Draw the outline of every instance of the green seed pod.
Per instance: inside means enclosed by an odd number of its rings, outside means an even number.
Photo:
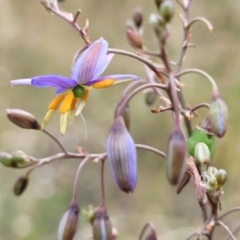
[[[176,125],[174,127],[169,139],[167,149],[167,175],[169,182],[173,185],[175,185],[179,183],[182,179],[186,169],[187,149],[187,147],[184,135],[180,126]]]
[[[161,4],[160,9],[160,13],[163,18],[166,21],[164,22],[169,22],[172,18],[174,15],[174,5],[172,1],[170,0],[166,0]]]
[[[227,172],[223,169],[219,169],[216,175],[216,179],[219,187],[222,187],[225,183],[227,179]]]
[[[187,143],[188,147],[188,152],[193,158],[195,154],[195,149],[196,145],[200,142],[202,142],[206,144],[210,152],[210,157],[212,158],[214,154],[215,150],[215,142],[214,135],[211,130],[211,126],[210,123],[209,118],[205,118],[194,130],[192,134],[188,139]]]
[[[82,98],[84,96],[85,92],[85,88],[81,86],[78,85],[72,89],[72,91],[74,95],[75,98]]]
[[[77,200],[74,199],[71,203],[68,209],[63,216],[60,222],[59,228],[58,231],[58,240],[73,240],[74,237],[78,226],[80,212],[79,207]]]
[[[12,156],[11,154],[4,152],[0,152],[0,162],[7,167],[13,167],[13,168],[17,167],[16,163],[13,161]]]
[[[93,239],[96,240],[112,240],[112,225],[107,213],[105,206],[103,206],[103,205],[99,207],[96,213],[95,220],[94,218],[93,225]]]
[[[142,49],[143,47],[142,43],[142,39],[140,37],[138,33],[131,29],[127,29],[126,32],[127,39],[130,45],[134,48],[138,49]]]
[[[148,92],[147,92],[145,96],[145,101],[148,106],[152,106],[156,100],[156,94],[152,91]]]
[[[196,165],[202,170],[203,166],[208,166],[210,162],[210,152],[208,147],[205,143],[201,142],[200,142],[196,144],[194,153],[194,157]]]
[[[221,98],[219,95],[220,94],[214,94],[209,108],[209,117],[213,132],[218,137],[223,137],[226,132],[227,128],[228,116],[228,109],[226,104]]]
[[[13,190],[15,195],[19,196],[24,192],[28,185],[28,178],[27,176],[23,176],[19,178],[18,177],[17,181],[16,181],[14,186],[14,190]]]
[[[33,115],[28,112],[24,111],[25,110],[15,109],[7,109],[7,115],[10,121],[14,123],[16,125],[22,128],[27,129],[31,129],[40,130],[41,128],[41,126]]]
[[[136,8],[133,14],[133,21],[136,27],[139,28],[141,27],[143,20],[143,16],[142,9],[138,8]]]

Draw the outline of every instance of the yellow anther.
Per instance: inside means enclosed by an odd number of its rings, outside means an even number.
[[[115,81],[114,79],[105,79],[107,80],[100,81],[92,85],[94,89],[95,88],[97,89],[106,88],[112,86]]]
[[[52,100],[48,107],[49,110],[53,109],[51,110],[57,110],[60,104],[63,100],[65,96],[65,93],[58,95],[57,97]]]
[[[44,129],[47,124],[55,111],[56,110],[50,109],[46,114],[42,125],[41,128]]]
[[[83,97],[81,99],[85,101],[86,102],[87,102],[89,94],[89,90],[87,89],[85,89],[85,93]]]
[[[64,135],[66,131],[68,118],[68,112],[64,113],[66,114],[61,114],[60,119],[60,131],[62,135]]]
[[[76,104],[79,99],[80,98],[74,98],[72,101],[70,109],[74,111],[76,108]]]
[[[67,112],[71,109],[72,102],[74,98],[74,95],[72,91],[68,91],[65,96],[63,100],[60,108],[60,112],[61,114],[65,114]]]

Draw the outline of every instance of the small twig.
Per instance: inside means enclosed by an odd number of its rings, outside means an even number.
[[[237,208],[233,208],[222,214],[219,218],[219,220],[222,219],[228,215],[234,212],[239,211],[240,211],[240,207],[235,207]]]
[[[209,104],[207,103],[202,103],[198,104],[191,108],[190,111],[192,112],[196,111],[196,110],[201,108],[205,108],[209,109]]]
[[[44,129],[41,131],[46,134],[48,136],[54,141],[56,142],[56,143],[62,150],[65,154],[68,154],[68,152],[64,146],[60,143],[58,139],[53,136],[53,135]]]
[[[117,116],[121,115],[124,109],[132,98],[138,93],[143,90],[149,88],[160,88],[166,90],[166,84],[156,84],[158,83],[152,84],[153,83],[149,84],[145,84],[139,87],[132,92],[126,97],[124,97],[124,98],[120,100],[121,104],[118,109],[116,116]]]
[[[136,148],[137,148],[150,151],[159,155],[164,158],[166,158],[166,154],[163,152],[157,149],[150,146],[145,145],[141,144],[135,144]]]
[[[84,166],[90,158],[89,156],[88,156],[84,158],[79,165],[75,178],[73,192],[73,199],[77,199],[77,189],[79,181],[79,178],[81,174],[81,172]]]
[[[210,21],[207,19],[203,17],[197,17],[193,19],[188,23],[189,24],[185,27],[188,29],[195,23],[198,22],[202,22],[207,25],[209,32],[210,30],[210,34],[213,30],[213,27]]]
[[[218,220],[216,224],[220,226],[228,233],[232,240],[237,240],[229,229],[228,226],[226,226],[223,222]]]
[[[189,240],[193,237],[198,235],[198,232],[195,232],[191,234],[184,240]]]

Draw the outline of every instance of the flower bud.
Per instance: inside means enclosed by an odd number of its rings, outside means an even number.
[[[73,200],[70,205],[68,209],[63,216],[60,222],[59,228],[58,231],[58,240],[72,240],[74,237],[78,226],[80,210],[79,211],[79,206],[77,200]]]
[[[152,13],[149,18],[149,24],[152,26],[155,33],[158,38],[161,38],[163,34],[165,29],[166,29],[166,25],[164,19],[163,20],[162,16]]]
[[[93,239],[96,240],[112,240],[112,225],[107,213],[105,206],[100,206],[97,211],[96,214],[95,218],[93,222]]]
[[[142,43],[142,39],[140,37],[138,33],[131,29],[127,29],[126,33],[127,39],[129,43],[133,48],[142,49],[143,47]]]
[[[160,9],[160,13],[165,21],[165,22],[169,22],[172,18],[174,14],[174,5],[171,0],[166,0],[161,4]]]
[[[223,169],[219,169],[216,175],[216,179],[219,187],[222,187],[225,183],[227,179],[227,172]]]
[[[4,165],[8,167],[13,167],[13,168],[17,167],[15,162],[13,161],[12,156],[11,154],[4,152],[0,152],[0,162]]]
[[[22,128],[29,129],[41,130],[41,126],[33,115],[28,112],[24,111],[25,110],[15,109],[7,109],[7,115],[10,121],[12,122],[16,125]]]
[[[212,166],[210,166],[209,168],[208,166],[207,173],[209,176],[217,177],[216,176],[218,172],[218,169]]]
[[[152,91],[148,92],[147,92],[145,97],[145,101],[148,106],[149,106],[153,105],[156,99],[156,94]]]
[[[207,187],[208,191],[213,192],[217,190],[218,186],[217,182],[215,177],[212,176],[208,178]]]
[[[174,126],[174,127],[169,139],[167,149],[167,175],[169,182],[173,185],[175,185],[179,183],[182,179],[185,172],[186,167],[187,149],[186,141],[181,128],[179,125]]]
[[[160,8],[160,6],[164,0],[155,0],[155,3],[158,9]]]
[[[221,98],[219,95],[220,94],[217,94],[213,96],[209,109],[209,115],[210,121],[212,128],[213,133],[218,137],[223,137],[226,132],[227,128],[228,116],[228,109],[226,104]]]
[[[137,154],[135,144],[124,123],[124,119],[120,116],[115,119],[110,131],[107,141],[107,156],[111,171],[114,179],[118,187],[123,191],[127,193],[129,192],[133,192],[137,182]]]
[[[208,147],[205,143],[201,142],[197,143],[195,147],[194,156],[195,162],[197,166],[201,167],[205,165],[209,165],[210,161],[210,152]]]
[[[20,196],[24,191],[27,188],[28,184],[28,178],[27,176],[23,176],[19,178],[18,178],[16,182],[15,183],[14,188],[13,190],[15,195]]]
[[[40,0],[40,3],[44,6],[46,10],[50,10],[52,6],[53,5],[52,0]]]
[[[141,9],[139,8],[135,9],[135,10],[133,14],[133,21],[136,27],[139,28],[141,27],[143,20],[143,14]]]

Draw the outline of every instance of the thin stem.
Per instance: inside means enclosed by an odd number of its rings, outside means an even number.
[[[222,221],[218,221],[217,224],[218,225],[220,226],[228,233],[232,240],[237,240],[229,229],[228,226],[225,225]]]
[[[189,68],[189,69],[184,70],[176,74],[175,77],[180,77],[187,74],[191,73],[195,73],[199,74],[203,76],[211,83],[213,90],[213,92],[218,92],[218,88],[216,82],[214,80],[209,74],[202,70],[193,68]]]
[[[105,193],[104,178],[104,167],[105,159],[102,159],[101,164],[101,186],[102,200],[102,205],[106,206],[105,205]]]
[[[153,63],[149,60],[135,54],[127,51],[117,49],[113,49],[109,48],[108,51],[108,53],[112,53],[116,54],[123,55],[136,59],[142,62],[148,66],[151,70],[155,72],[158,77],[160,73],[164,75],[166,75],[166,73],[159,71]]]
[[[164,158],[166,158],[166,154],[163,152],[157,149],[150,146],[145,145],[141,144],[135,144],[136,148],[137,148],[150,151],[159,155]]]
[[[196,110],[201,108],[205,108],[209,109],[209,104],[207,103],[202,103],[198,104],[191,108],[190,111],[192,112],[196,111]]]
[[[240,211],[240,207],[235,207],[237,208],[233,208],[229,210],[223,214],[219,217],[219,220],[234,212],[239,211]]]
[[[189,240],[193,237],[198,235],[198,232],[195,232],[191,234],[184,240]]]
[[[155,232],[155,228],[153,223],[151,222],[147,222],[149,223],[146,223],[142,229],[141,234],[140,232],[139,240],[142,240],[145,233],[148,228],[149,228]]]
[[[138,80],[140,81],[134,81],[129,84],[124,90],[122,94],[123,97],[127,95],[130,91],[131,89],[135,87],[139,84],[142,84],[147,82],[143,80]]]
[[[240,224],[234,228],[231,232],[233,233],[231,234],[235,234],[240,228]],[[226,236],[227,237],[223,239],[225,240],[229,240],[229,236]]]
[[[84,158],[79,165],[75,178],[73,192],[73,199],[77,199],[77,190],[79,182],[79,178],[81,174],[81,172],[84,166],[90,158],[88,156]]]
[[[124,109],[132,98],[138,93],[143,90],[149,88],[154,88],[152,87],[159,88],[166,90],[166,85],[164,84],[160,84],[154,83],[156,84],[149,83],[151,84],[146,84],[142,86],[141,86],[136,89],[125,98],[120,100],[121,104],[119,108],[118,109],[116,116],[116,117],[122,115],[122,113]]]
[[[68,152],[64,146],[59,142],[57,138],[56,138],[50,133],[44,129],[41,131],[46,134],[48,136],[54,141],[56,142],[56,143],[62,150],[65,154],[68,154]]]
[[[207,19],[203,17],[197,17],[193,19],[188,23],[189,24],[185,27],[188,29],[195,23],[201,21],[199,22],[203,22],[207,26],[209,31],[210,31],[210,34],[213,30],[213,27],[210,21]]]

